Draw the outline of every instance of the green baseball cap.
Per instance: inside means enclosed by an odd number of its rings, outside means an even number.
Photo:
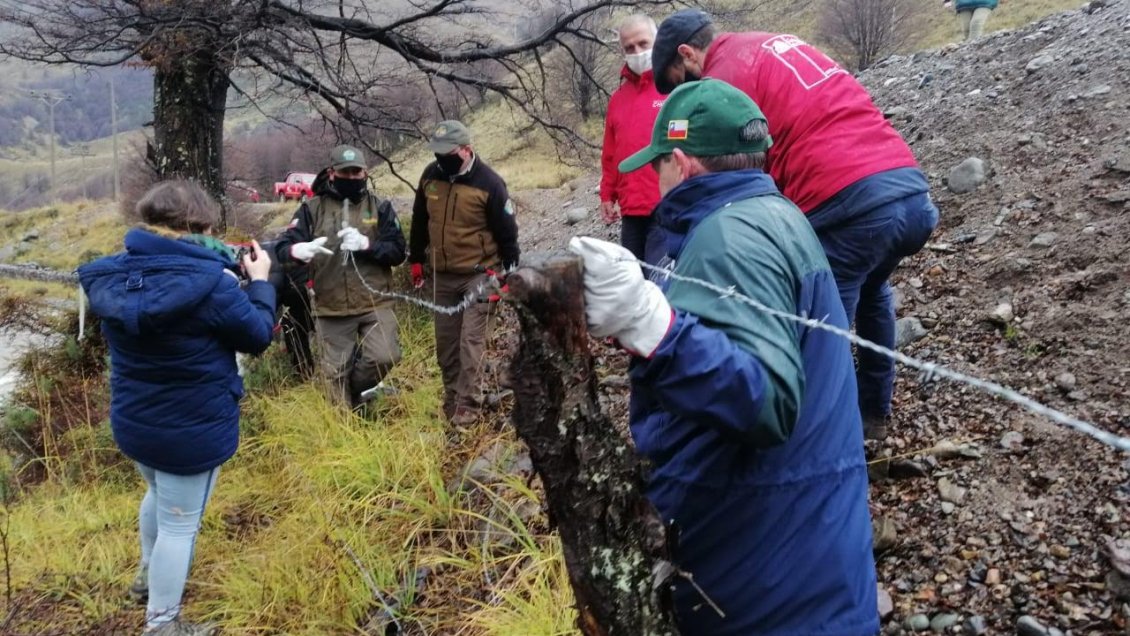
[[[461,122],[454,120],[446,120],[438,123],[429,138],[428,149],[437,154],[448,154],[461,146],[470,145],[471,137],[469,129]]]
[[[767,151],[773,142],[769,136],[752,140],[744,139],[743,131],[752,120],[765,121],[765,117],[755,102],[742,91],[723,81],[715,79],[705,79],[682,84],[668,96],[657,116],[650,144],[618,164],[620,172],[627,173],[640,169],[659,157],[679,148],[689,155],[702,157]]]
[[[356,168],[367,169],[364,154],[358,149],[352,146],[346,145],[339,145],[332,150],[331,155],[331,167],[336,170],[351,167]]]

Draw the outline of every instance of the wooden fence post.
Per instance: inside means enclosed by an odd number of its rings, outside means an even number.
[[[665,528],[644,492],[645,470],[632,445],[619,434],[597,403],[597,388],[584,313],[582,266],[579,256],[557,253],[527,256],[524,266],[509,276],[508,283],[520,319],[521,343],[511,371],[515,394],[513,421],[519,435],[529,447],[532,462],[544,485],[550,521],[560,532],[568,572],[577,603],[579,628],[585,636],[676,636],[678,632],[668,594],[670,572]]]

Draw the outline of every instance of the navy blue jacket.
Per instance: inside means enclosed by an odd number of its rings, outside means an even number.
[[[233,264],[216,252],[185,241],[169,238],[141,229],[131,229],[125,236],[125,252],[80,266],[78,274],[94,313],[100,316],[111,355],[111,424],[114,438],[125,455],[151,468],[175,474],[197,474],[218,466],[233,455],[238,445],[239,401],[243,394],[242,380],[237,371],[235,352],[260,353],[271,343],[276,291],[268,282],[251,282],[245,292],[225,269]]]
[[[879,631],[866,472],[854,370],[849,343],[838,336],[775,317],[692,283],[670,279],[664,290],[677,316],[672,328],[650,360],[637,359],[632,366],[631,429],[637,447],[653,464],[648,493],[664,520],[677,526],[676,561],[726,614],[722,619],[685,579],[675,580],[675,598],[681,632],[698,636],[871,636]],[[654,215],[668,233],[668,256],[674,259],[674,273],[733,289],[779,312],[814,317],[844,329],[849,327],[828,262],[806,218],[760,170],[700,175],[674,188],[661,202]]]

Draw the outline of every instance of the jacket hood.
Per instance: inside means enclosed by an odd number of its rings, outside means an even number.
[[[164,237],[136,227],[127,233],[125,239],[126,252],[94,261],[78,268],[80,282],[89,299],[91,309],[105,321],[118,324],[127,332],[133,334],[159,329],[194,312],[224,278],[226,262],[222,256],[211,250],[183,241]]]

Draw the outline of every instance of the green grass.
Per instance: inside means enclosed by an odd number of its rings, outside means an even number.
[[[816,33],[816,27],[822,4],[821,0],[813,0],[797,9],[793,0],[778,0],[760,5],[756,11],[735,14],[735,21],[721,24],[725,30],[754,30],[793,33],[818,45],[822,44]],[[900,52],[904,53],[935,48],[961,40],[960,28],[953,8],[946,8],[941,1],[929,0],[915,3],[915,9],[921,13],[922,23],[919,31]],[[989,19],[986,28],[987,33],[1021,27],[1048,15],[1065,10],[1076,9],[1082,4],[1082,0],[1004,0]],[[724,9],[735,10],[745,9],[747,4],[744,0],[716,0],[716,4]]]
[[[38,238],[27,242],[26,251],[18,252],[9,262],[33,262],[56,269],[68,271],[97,256],[113,253],[121,249],[121,241],[127,226],[119,214],[115,204],[108,202],[77,201],[15,213],[11,212],[0,214],[0,245],[15,245],[32,230],[38,233]]]
[[[1018,28],[1057,12],[1076,9],[1082,4],[1082,0],[1005,0],[990,17],[986,25],[986,33]],[[922,36],[910,49],[936,48],[951,42],[961,41],[960,27],[954,10],[944,8],[941,2],[926,2],[921,9],[927,13],[925,28]]]
[[[516,107],[495,99],[479,109],[464,120],[472,132],[472,144],[476,152],[504,178],[510,191],[558,187],[585,172],[580,166],[561,162],[550,137],[542,129],[532,128],[530,119]],[[417,143],[393,154],[397,172],[414,186],[426,165],[435,159],[422,143]],[[412,192],[409,186],[391,175],[387,164],[373,168],[373,177],[380,192],[395,196],[411,196]],[[600,140],[591,133],[594,127],[590,125],[582,133],[586,138]]]
[[[327,402],[317,383],[299,384],[289,376],[283,353],[274,347],[248,373],[240,450],[223,468],[205,517],[187,595],[185,615],[222,624],[225,634],[358,634],[378,605],[372,587],[388,599],[418,567],[431,569],[422,597],[411,601],[396,617],[412,632],[535,636],[572,633],[574,616],[559,544],[538,513],[527,525],[517,511],[538,508],[538,494],[517,477],[483,488],[479,495],[450,491],[469,459],[493,443],[517,449],[514,439],[486,423],[478,434],[452,443],[438,414],[441,389],[434,360],[434,337],[427,315],[402,307],[400,333],[405,356],[388,380],[402,392],[387,398],[364,420]],[[12,628],[24,634],[48,631],[80,633],[110,625],[140,625],[142,612],[123,598],[138,561],[136,510],[144,488],[129,464],[115,455],[105,422],[83,422],[52,444],[46,480],[28,489],[11,508],[12,574],[17,597],[37,599],[39,611],[17,618]]]

